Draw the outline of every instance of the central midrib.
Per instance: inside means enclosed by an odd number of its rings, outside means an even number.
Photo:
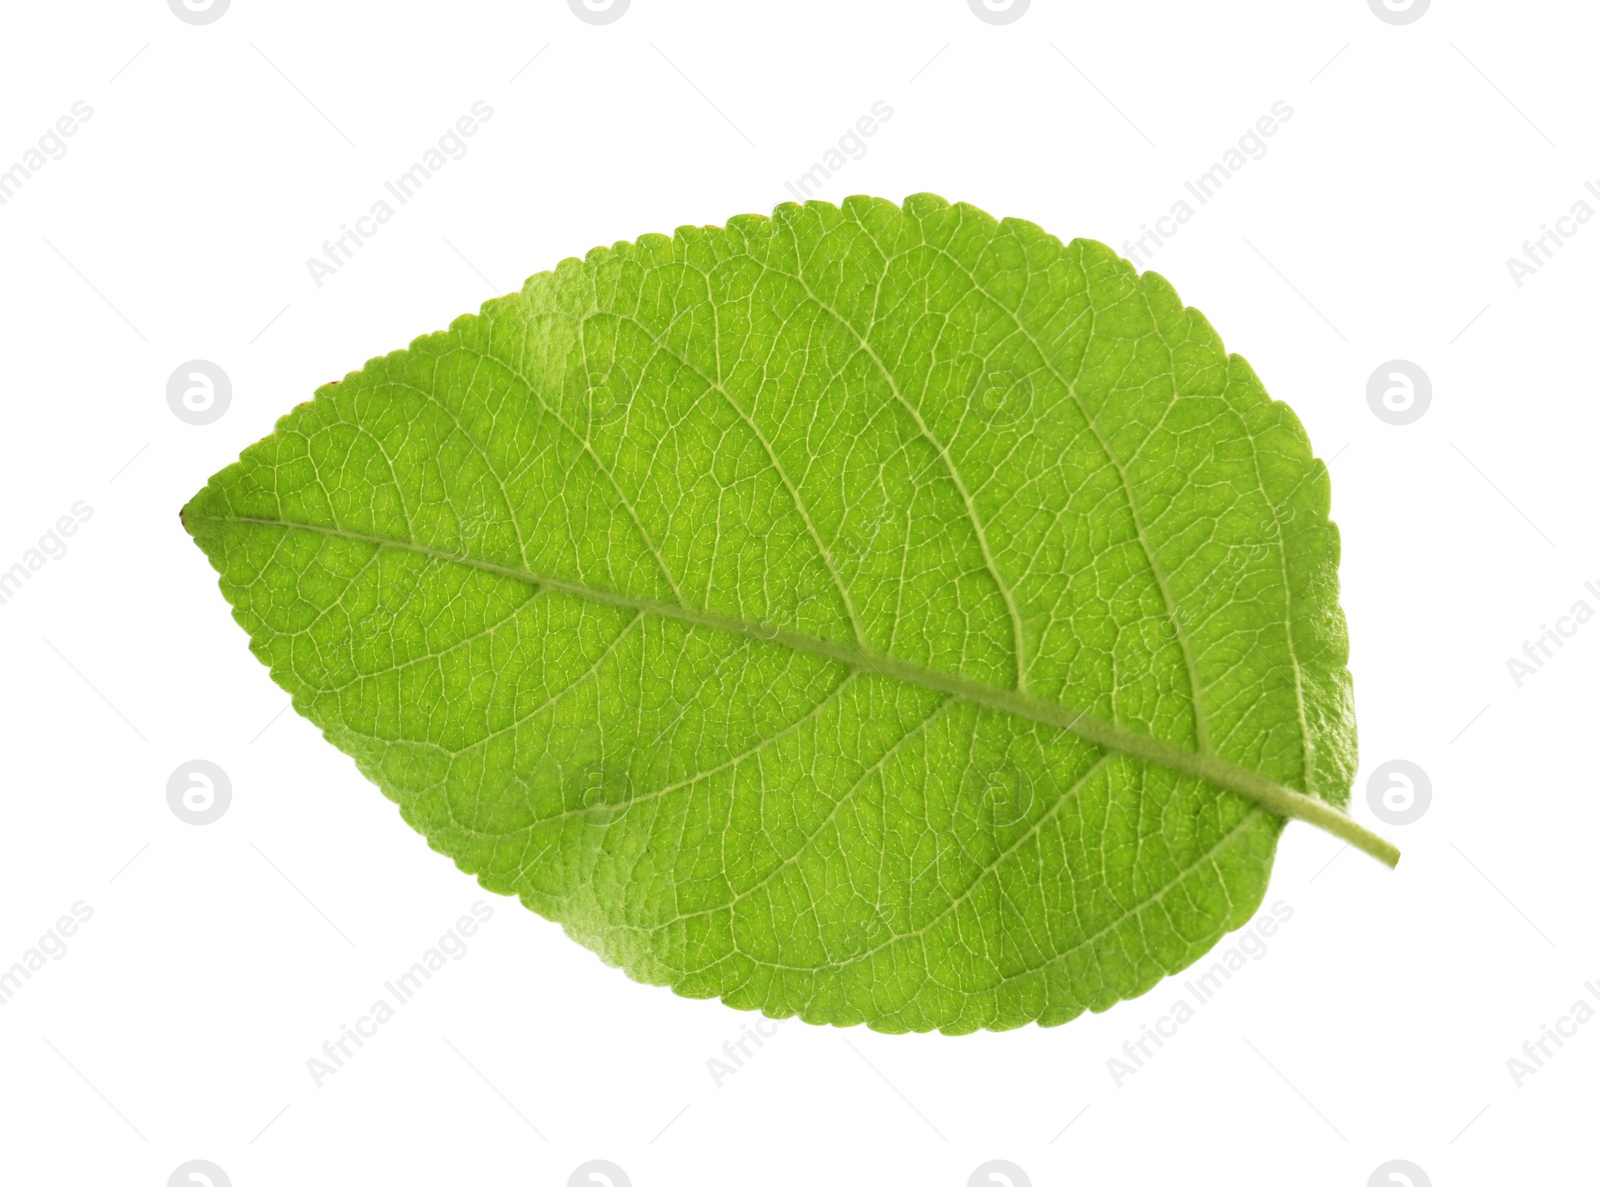
[[[1285,817],[1309,821],[1392,866],[1398,861],[1398,850],[1327,803],[1277,783],[1253,771],[1210,754],[1203,754],[1122,726],[1089,713],[1046,702],[1025,693],[1003,689],[866,650],[761,622],[753,623],[701,609],[622,594],[407,541],[309,523],[254,516],[185,516],[182,521],[192,532],[194,523],[247,524],[306,532],[403,551],[500,575],[590,602],[602,603],[780,645],[958,697],[987,708],[1065,730],[1104,748],[1199,779],[1247,799]]]

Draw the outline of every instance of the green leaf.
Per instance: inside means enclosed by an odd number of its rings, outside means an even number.
[[[491,891],[514,895],[638,980],[780,1016],[893,1031],[1055,1025],[1146,991],[1248,920],[1262,898],[1285,817],[1308,819],[1393,864],[1398,854],[1343,815],[1357,753],[1327,474],[1296,419],[1167,283],[1090,240],[1063,244],[1032,224],[923,196],[797,205],[593,251],[316,393],[204,488],[182,512],[259,657],[308,718],[399,806],[405,819]]]

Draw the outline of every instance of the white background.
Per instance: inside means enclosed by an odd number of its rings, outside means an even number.
[[[1593,55],[1600,18],[1591,4],[1440,0],[1414,25],[1385,24],[1361,1],[1114,4],[1041,0],[1010,26],[982,23],[963,0],[634,3],[616,24],[586,25],[561,0],[404,3],[237,0],[214,25],[185,25],[159,0],[6,4],[0,43],[0,169],[10,165],[80,98],[95,114],[0,212],[0,569],[15,563],[79,499],[94,515],[0,610],[4,814],[0,837],[0,967],[16,960],[79,899],[94,916],[0,1011],[0,1182],[160,1185],[186,1159],[213,1160],[235,1184],[562,1184],[585,1159],[613,1160],[634,1184],[964,1184],[983,1160],[1009,1159],[1035,1183],[1363,1184],[1388,1159],[1410,1159],[1437,1185],[1592,1181],[1600,1022],[1588,1024],[1518,1088],[1505,1062],[1600,979],[1594,920],[1596,621],[1517,688],[1505,661],[1600,581],[1594,536],[1596,220],[1519,289],[1504,262],[1600,180]],[[1301,823],[1287,828],[1268,898],[1295,911],[1268,949],[1120,1088],[1106,1062],[1183,995],[1179,982],[1062,1028],[949,1038],[787,1025],[718,1087],[706,1066],[753,1016],[634,984],[513,901],[487,895],[403,824],[391,804],[292,710],[248,649],[176,512],[206,479],[316,388],[593,245],[769,209],[880,98],[895,114],[818,196],[936,194],[1122,247],[1281,98],[1295,115],[1151,262],[1297,412],[1331,470],[1364,758],[1351,809],[1406,851],[1394,873]],[[470,947],[320,1089],[305,1064],[477,899],[496,912]],[[305,265],[479,98],[495,109],[469,148],[319,289]],[[1393,757],[1418,762],[1432,779],[1432,807],[1408,827],[1378,825],[1365,795],[1370,770]],[[1397,356],[1426,369],[1434,401],[1416,424],[1390,426],[1367,407],[1367,376]],[[167,776],[194,757],[222,765],[234,796],[220,821],[196,828],[168,810]],[[194,357],[219,363],[235,389],[225,416],[198,428],[168,410],[167,377]]]

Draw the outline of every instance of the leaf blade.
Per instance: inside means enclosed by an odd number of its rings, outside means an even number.
[[[1141,991],[1244,921],[1262,893],[1281,819],[1257,808],[1264,798],[1340,820],[1355,751],[1326,477],[1294,419],[1158,277],[1138,277],[1105,249],[919,195],[901,207],[866,199],[797,208],[594,252],[317,394],[185,508],[256,651],[311,718],[458,864],[552,918],[636,977],[774,1012],[889,1029],[967,1029],[1059,1021]],[[1241,536],[1239,501],[1271,537]]]

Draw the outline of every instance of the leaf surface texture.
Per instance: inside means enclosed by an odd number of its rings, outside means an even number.
[[[515,896],[637,979],[779,1016],[894,1031],[1054,1025],[1143,992],[1246,922],[1263,896],[1283,818],[1203,777],[1115,744],[1122,735],[1217,759],[1342,808],[1355,766],[1355,734],[1327,476],[1297,420],[1159,275],[1141,274],[1105,247],[922,195],[796,206],[593,251],[322,390],[212,481],[183,511],[256,653],[306,716],[399,806],[406,820],[489,889]]]

